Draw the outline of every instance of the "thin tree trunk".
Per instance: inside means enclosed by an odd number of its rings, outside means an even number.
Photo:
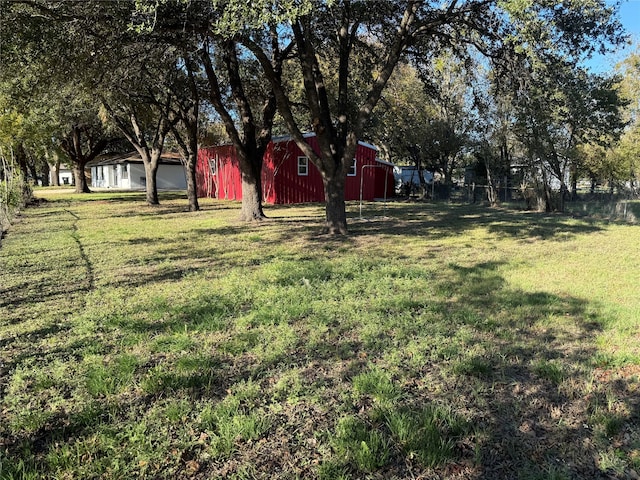
[[[22,175],[22,179],[24,184],[28,184],[28,176],[27,155],[23,145],[19,144],[16,150],[15,158],[16,158],[20,171]]]
[[[575,166],[572,166],[571,171],[571,197],[570,197],[572,201],[576,201],[578,198],[577,188],[578,180],[578,175]]]
[[[557,211],[562,212],[566,211],[565,210],[565,197],[568,193],[569,191],[567,187],[564,182],[561,182],[561,185],[559,194],[559,198],[557,204]]]
[[[547,212],[552,212],[553,210],[553,200],[551,190],[548,184],[545,181],[544,187],[545,209],[543,209]]]
[[[444,173],[444,184],[443,199],[449,200],[451,196],[452,183],[452,173],[449,168],[447,164],[445,164]]]
[[[50,169],[51,185],[57,187],[61,186],[60,185],[60,179],[59,175],[60,167],[60,161],[59,159],[50,164]]]
[[[189,211],[194,212],[200,210],[197,192],[197,183],[196,172],[198,152],[198,139],[197,112],[193,119],[192,125],[186,127],[189,129],[187,141],[186,171],[187,191],[187,195],[189,206]]]
[[[195,152],[189,152],[187,158],[185,167],[186,173],[187,195],[189,207],[189,211],[194,212],[200,210],[197,193],[196,169],[197,157],[197,151]]]
[[[28,160],[27,164],[29,171],[31,175],[31,181],[33,186],[37,186],[39,185],[38,180],[37,170],[35,164],[31,155],[28,155],[27,160]]]
[[[176,127],[172,129],[173,133],[182,157],[185,174],[187,190],[187,196],[189,207],[189,211],[193,212],[200,210],[198,199],[196,171],[198,151],[197,136],[197,123],[194,130],[194,124],[187,125],[185,135],[182,135]],[[182,123],[187,123],[184,119]]]
[[[492,174],[491,176],[491,171],[489,166],[485,160],[488,189],[487,194],[489,203],[491,207],[495,207],[498,203],[496,188],[494,182]]]

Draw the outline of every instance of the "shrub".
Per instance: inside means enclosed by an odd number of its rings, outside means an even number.
[[[8,228],[12,220],[19,210],[24,207],[31,197],[31,190],[18,171],[9,169],[5,166],[0,174],[0,206],[0,239],[3,237],[4,233]]]

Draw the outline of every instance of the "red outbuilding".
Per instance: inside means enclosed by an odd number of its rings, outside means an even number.
[[[265,155],[262,172],[263,202],[274,204],[283,204],[313,202],[323,202],[325,198],[321,174],[298,147],[291,137],[277,137],[270,142]],[[197,174],[198,196],[234,200],[242,200],[241,175],[235,147],[230,145],[201,148],[198,153]],[[376,159],[377,147],[363,142],[359,142],[354,161],[346,179],[345,200],[365,200],[369,201],[379,198],[392,197],[394,189],[393,164]],[[315,151],[319,151],[315,134],[306,134],[305,138]]]

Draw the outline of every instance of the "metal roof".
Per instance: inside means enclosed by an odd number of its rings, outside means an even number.
[[[140,154],[136,151],[126,153],[101,155],[87,164],[87,166],[112,165],[126,163],[124,162],[133,163],[143,163]],[[161,164],[165,164],[182,165],[182,158],[180,154],[176,152],[166,152],[161,155],[159,162]]]

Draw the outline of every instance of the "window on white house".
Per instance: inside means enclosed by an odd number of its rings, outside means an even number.
[[[129,172],[128,168],[129,164],[125,163],[122,166],[121,172],[121,176],[123,180],[128,180],[129,178]]]
[[[307,176],[309,171],[309,160],[307,157],[301,156],[298,159],[297,167],[299,176]]]
[[[212,175],[216,175],[217,173],[217,159],[215,158],[211,158],[208,160],[209,164],[210,174]]]
[[[347,176],[356,176],[357,174],[357,163],[355,158],[353,158],[347,174]]]

